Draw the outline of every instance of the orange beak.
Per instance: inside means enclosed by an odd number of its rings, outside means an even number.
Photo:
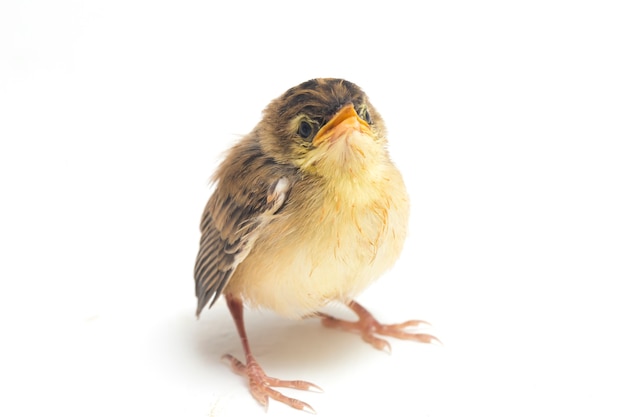
[[[356,112],[352,103],[346,105],[337,112],[330,121],[321,128],[313,139],[312,144],[316,147],[327,141],[331,141],[332,142],[340,138],[349,136],[354,132],[358,132],[363,133],[369,136],[374,136],[367,122],[360,118]]]

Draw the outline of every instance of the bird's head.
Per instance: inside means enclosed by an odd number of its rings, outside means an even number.
[[[307,173],[329,178],[346,173],[354,175],[375,167],[377,161],[387,160],[386,139],[386,131],[383,120],[360,88],[353,83],[340,79],[325,78],[310,80],[290,89],[269,104],[265,110],[263,119],[258,126],[260,142],[265,152],[279,162],[293,165]]]

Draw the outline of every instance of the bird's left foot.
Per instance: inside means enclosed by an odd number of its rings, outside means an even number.
[[[391,347],[388,341],[378,337],[377,335],[393,337],[400,339],[417,341],[423,343],[442,343],[439,339],[429,334],[411,332],[410,329],[414,329],[422,325],[429,325],[429,323],[421,320],[411,320],[397,324],[386,325],[378,322],[369,311],[355,301],[352,301],[346,305],[357,314],[358,320],[354,322],[337,319],[331,316],[321,313],[322,320],[322,324],[327,327],[336,328],[355,333],[361,334],[362,339],[377,349],[391,352]]]

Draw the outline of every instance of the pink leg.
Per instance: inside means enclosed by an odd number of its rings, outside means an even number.
[[[322,313],[322,324],[327,327],[336,328],[355,333],[361,334],[362,339],[376,348],[382,350],[391,351],[391,346],[387,341],[376,336],[377,335],[388,336],[406,340],[412,340],[423,343],[442,343],[439,339],[429,334],[417,333],[407,331],[408,328],[415,328],[422,324],[428,324],[427,322],[419,320],[411,320],[398,324],[387,325],[381,324],[375,319],[369,311],[355,301],[351,301],[346,305],[357,314],[358,320],[355,322],[340,320]]]
[[[288,397],[270,387],[279,387],[292,388],[302,390],[312,390],[323,391],[316,385],[305,381],[297,380],[282,380],[267,376],[252,354],[249,345],[245,329],[243,318],[243,306],[241,301],[230,295],[226,295],[227,304],[237,328],[243,347],[246,360],[246,365],[229,354],[224,355],[222,359],[228,363],[233,371],[248,378],[251,393],[256,400],[267,409],[268,405],[268,397],[297,409],[315,413],[314,409],[308,404],[299,400]]]

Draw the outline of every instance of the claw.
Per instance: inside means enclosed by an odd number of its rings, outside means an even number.
[[[395,328],[402,329],[417,328],[423,325],[428,327],[432,327],[432,326],[429,322],[421,320],[409,320],[400,324],[390,325]]]
[[[362,334],[362,339],[377,349],[391,354],[391,346],[389,342],[381,338],[379,338],[368,332]]]
[[[221,361],[226,364],[229,365],[232,371],[240,375],[246,375],[246,368],[244,364],[240,361],[231,355],[229,354],[225,354],[221,357]]]
[[[307,391],[316,392],[323,392],[322,388],[321,388],[315,384],[306,381],[300,380],[282,380],[266,376],[265,380],[269,386],[282,387],[290,388]]]

